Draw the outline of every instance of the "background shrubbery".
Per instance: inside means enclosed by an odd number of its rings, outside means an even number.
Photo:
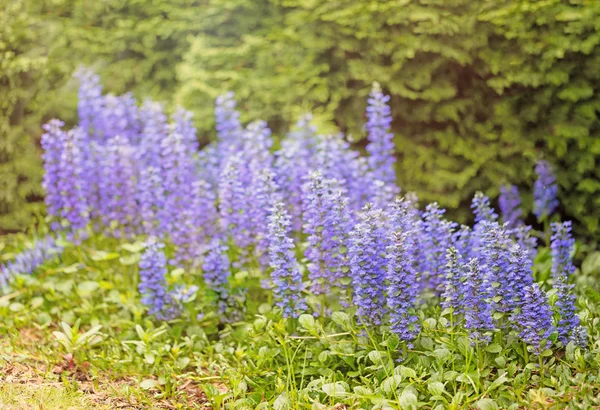
[[[203,143],[211,137],[213,99],[224,90],[235,90],[244,119],[265,118],[276,133],[283,133],[301,112],[312,110],[318,122],[331,131],[334,124],[361,142],[365,98],[374,79],[391,95],[399,160],[400,185],[406,190],[416,190],[424,201],[439,200],[443,206],[458,207],[457,214],[468,215],[468,203],[477,189],[494,195],[501,184],[511,182],[530,190],[535,159],[542,156],[554,164],[561,188],[562,213],[578,222],[580,231],[596,237],[600,231],[600,171],[596,164],[600,156],[599,120],[600,104],[600,2],[593,0],[536,2],[528,0],[379,1],[221,0],[144,0],[91,2],[83,0],[1,0],[0,27],[0,134],[0,231],[19,229],[31,222],[29,214],[39,210],[41,167],[37,137],[41,134],[40,123],[55,115],[69,120],[67,112],[74,112],[76,88],[70,79],[73,71],[81,62],[93,66],[101,75],[108,91],[119,93],[132,89],[138,98],[153,97],[194,110]]]

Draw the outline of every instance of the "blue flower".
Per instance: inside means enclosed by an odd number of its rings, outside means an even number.
[[[35,242],[32,248],[25,249],[21,253],[17,254],[14,260],[8,262],[4,265],[0,265],[0,290],[8,285],[15,275],[29,275],[45,263],[62,254],[63,248],[55,242],[54,238],[48,236]]]
[[[442,307],[445,309],[452,308],[454,316],[462,312],[463,299],[465,294],[463,287],[465,265],[463,263],[463,255],[453,246],[448,249],[446,258],[447,262],[445,269],[445,275],[444,290],[442,294]]]
[[[154,239],[150,239],[148,246],[142,254],[139,264],[140,282],[138,287],[139,291],[142,296],[141,301],[148,309],[148,313],[155,316],[160,320],[170,320],[176,318],[180,313],[179,306],[173,298],[173,294],[167,290],[166,284],[167,264],[167,260],[163,251],[164,245],[155,241]]]
[[[329,294],[333,288],[340,288],[343,275],[342,268],[342,256],[341,251],[346,245],[344,241],[349,231],[346,206],[347,201],[342,195],[337,181],[323,178],[321,172],[317,171],[310,174],[309,178],[303,189],[303,209],[304,231],[308,236],[308,245],[305,252],[308,263],[309,278],[311,282],[310,291],[316,295]],[[341,210],[335,206],[342,206]]]
[[[242,128],[239,119],[240,113],[235,110],[236,106],[235,96],[233,92],[229,92],[217,97],[216,102],[215,114],[216,122],[216,128],[220,141],[230,144],[237,139],[237,135],[241,132]]]
[[[556,208],[558,207],[559,203],[557,199],[558,189],[555,176],[549,163],[543,160],[537,162],[535,169],[537,175],[537,179],[534,184],[534,213],[539,220],[543,220],[551,215]]]
[[[224,167],[218,187],[219,209],[223,231],[232,238],[235,244],[244,251],[253,243],[250,233],[252,230],[252,221],[249,216],[250,212],[249,207],[251,202],[247,200],[246,188],[243,179],[242,170],[244,169],[243,160],[239,155],[230,156]]]
[[[502,186],[500,189],[499,205],[501,212],[503,221],[511,228],[517,227],[518,225],[522,224],[521,217],[522,219],[522,211],[520,208],[521,204],[521,200],[518,189],[514,184],[510,186]]]
[[[581,343],[586,340],[580,336],[581,332],[579,329],[580,322],[575,304],[576,297],[573,291],[574,285],[568,283],[569,277],[575,272],[575,267],[573,264],[573,253],[575,242],[571,234],[571,222],[567,221],[562,223],[552,223],[551,251],[553,264],[551,270],[557,297],[555,306],[558,316],[557,328],[560,341],[566,346],[571,339],[577,343]]]
[[[491,207],[490,203],[489,198],[482,193],[477,191],[472,201],[471,207],[474,213],[475,217],[475,222],[476,224],[482,221],[493,221],[497,220],[498,216]]]
[[[350,234],[350,245],[349,249],[350,267],[354,296],[353,301],[357,307],[356,315],[360,318],[361,322],[367,325],[377,325],[381,324],[386,311],[385,306],[384,283],[386,276],[386,237],[384,215],[382,210],[367,204],[359,215],[359,221]]]
[[[554,330],[552,323],[552,313],[545,294],[536,283],[531,283],[530,285],[524,286],[520,289],[521,297],[518,306],[518,310],[512,315],[511,319],[515,324],[519,331],[519,335],[524,342],[533,347],[533,352],[539,355],[544,349],[549,348],[551,344],[550,337]]]
[[[420,270],[422,275],[421,282],[421,286],[428,288],[438,293],[442,292],[443,283],[445,275],[445,269],[447,262],[447,251],[452,244],[452,233],[456,226],[456,223],[448,221],[443,218],[445,211],[444,209],[440,209],[437,203],[433,203],[426,206],[421,225],[421,232],[419,245],[421,250],[420,265]]]
[[[416,302],[419,292],[419,285],[417,279],[417,262],[414,250],[417,245],[414,227],[414,220],[411,216],[410,210],[411,204],[403,199],[398,199],[390,208],[390,230],[387,247],[386,288],[386,300],[389,314],[390,330],[395,333],[403,340],[410,341],[416,337],[420,329],[415,309]]]
[[[467,264],[464,273],[464,278],[462,282],[462,290],[464,293],[463,309],[465,321],[465,327],[469,330],[471,341],[488,343],[491,339],[489,332],[494,329],[492,314],[492,293],[491,284],[485,272],[485,266],[482,267],[478,259],[471,259]]]
[[[395,160],[395,145],[393,141],[393,134],[390,132],[392,120],[391,111],[389,104],[390,96],[382,94],[381,87],[375,82],[369,97],[366,113],[368,120],[365,126],[368,136],[369,143],[367,145],[366,149],[369,154],[368,160],[373,179],[381,181],[386,184],[394,186],[396,182]]]
[[[294,241],[289,237],[290,217],[283,202],[276,202],[271,212],[269,219],[269,232],[270,242],[269,246],[270,266],[272,269],[271,277],[273,285],[273,292],[276,303],[281,309],[284,317],[297,317],[308,308],[307,307],[302,294],[304,288],[295,253]]]
[[[130,145],[126,139],[120,136],[116,136],[108,140],[100,162],[99,175],[99,194],[104,210],[102,217],[104,224],[107,229],[106,233],[119,237],[123,231],[127,236],[134,233],[134,227],[138,226],[139,214],[136,199],[136,169],[134,165],[134,147]],[[112,221],[117,222],[120,228],[112,232],[107,231]]]

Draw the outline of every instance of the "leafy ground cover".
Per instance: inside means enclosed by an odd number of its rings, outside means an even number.
[[[331,409],[335,408],[412,409],[587,408],[600,406],[600,295],[598,287],[600,253],[573,241],[570,223],[555,220],[557,183],[549,163],[538,161],[533,210],[539,229],[526,226],[519,193],[513,186],[504,189],[498,216],[485,195],[479,192],[473,200],[474,225],[458,227],[435,202],[420,210],[417,198],[396,186],[388,97],[375,84],[369,100],[366,128],[369,140],[365,154],[354,151],[342,135],[321,136],[305,116],[296,129],[276,145],[264,121],[241,126],[232,93],[218,98],[216,112],[219,141],[199,151],[189,113],[179,110],[168,120],[160,105],[147,100],[140,108],[130,96],[102,96],[97,78],[88,71],[80,71],[79,127],[66,131],[57,119],[47,124],[43,138],[47,218],[27,235],[3,237],[0,277],[1,399],[19,407],[18,397],[35,404],[41,391],[64,407]]]
[[[322,319],[307,315],[287,320],[260,296],[252,303],[244,320],[222,326],[211,307],[198,298],[185,302],[185,313],[178,319],[163,323],[146,316],[137,291],[137,262],[142,248],[141,243],[91,239],[80,246],[67,246],[62,256],[44,264],[34,276],[20,276],[13,284],[13,292],[0,298],[2,344],[0,397],[4,404],[23,403],[24,389],[32,392],[30,405],[41,398],[36,386],[59,385],[65,389],[54,399],[81,404],[81,391],[96,395],[91,399],[113,409],[118,402],[133,408],[219,408],[226,404],[232,408],[330,408],[335,405],[352,408],[432,408],[507,408],[512,405],[521,408],[588,408],[599,405],[600,329],[600,303],[583,295],[579,297],[580,315],[590,326],[590,340],[596,341],[585,350],[574,346],[528,358],[521,342],[503,340],[499,331],[490,345],[472,346],[465,328],[449,324],[450,316],[436,306],[423,305],[418,316],[423,329],[408,349],[392,334],[380,334],[358,325],[352,316],[339,310]],[[581,289],[597,280],[598,272],[592,269],[590,257],[588,271],[576,273]],[[256,278],[248,293],[262,292]],[[12,366],[24,368],[11,380]],[[9,257],[16,248],[6,245],[4,256]],[[45,408],[52,408],[44,393]],[[177,281],[177,271],[167,279]]]

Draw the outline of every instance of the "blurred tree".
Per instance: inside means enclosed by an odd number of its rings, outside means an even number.
[[[477,189],[494,196],[502,183],[514,183],[531,188],[534,160],[543,155],[557,166],[565,216],[582,222],[590,231],[597,233],[600,213],[593,210],[600,200],[598,172],[594,166],[598,154],[598,92],[600,1],[462,0],[343,0],[339,1],[265,0],[258,2],[210,0],[202,19],[203,32],[194,38],[178,72],[181,84],[176,98],[197,113],[203,133],[212,127],[211,108],[214,96],[228,89],[236,91],[245,119],[263,117],[277,129],[286,129],[301,106],[313,108],[319,118],[334,121],[341,129],[362,139],[366,95],[375,79],[391,94],[399,162],[399,178],[404,190],[416,190],[425,201],[439,201],[443,206],[459,207],[458,217],[469,214],[468,203]]]
[[[40,201],[44,194],[41,185],[41,177],[40,152],[36,143],[40,131],[39,127],[40,119],[47,107],[47,99],[51,98],[53,77],[54,73],[48,68],[48,40],[51,29],[48,24],[32,13],[27,2],[21,0],[11,1],[1,0],[0,5],[0,96],[0,174],[0,232],[24,228],[33,222],[33,214],[42,212]]]

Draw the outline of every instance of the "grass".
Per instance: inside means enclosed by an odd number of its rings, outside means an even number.
[[[82,393],[77,391],[70,391],[62,386],[53,386],[34,384],[17,384],[5,383],[0,388],[0,401],[3,409],[56,409],[89,410],[93,409],[98,410],[108,410],[110,407],[103,405],[99,405]]]
[[[194,298],[185,304],[182,318],[166,323],[148,318],[137,294],[137,262],[143,247],[139,242],[127,243],[95,236],[80,246],[68,246],[62,256],[42,266],[34,275],[17,277],[9,294],[0,297],[0,403],[9,408],[151,408],[314,409],[347,408],[401,409],[426,408],[442,409],[557,408],[600,408],[600,301],[598,285],[600,258],[592,253],[576,276],[580,316],[591,337],[588,349],[571,346],[545,351],[539,358],[528,352],[520,341],[502,331],[495,332],[489,345],[471,345],[463,328],[455,324],[451,312],[441,310],[437,303],[424,303],[419,312],[422,332],[412,345],[406,345],[384,329],[366,329],[355,321],[352,310],[336,311],[320,319],[306,314],[295,320],[283,320],[258,285],[262,274],[254,270],[236,272],[233,279],[234,288],[248,287],[244,303],[247,308],[243,321],[227,324],[219,323],[211,294],[202,287],[201,273],[196,269],[170,271],[169,283],[200,284],[201,288]],[[3,258],[8,259],[28,241],[22,236],[6,239]],[[538,260],[536,274],[543,277],[546,261]]]

